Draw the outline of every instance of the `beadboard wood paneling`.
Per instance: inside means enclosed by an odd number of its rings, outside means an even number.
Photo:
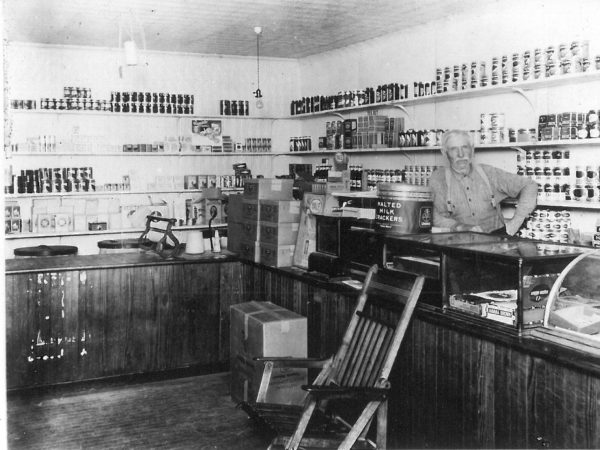
[[[228,305],[242,300],[239,271],[241,267],[237,262],[206,264],[168,264],[147,266],[7,274],[6,279],[7,305],[7,384],[9,389],[21,387],[52,384],[128,374],[152,372],[200,365],[205,366],[224,364],[228,361]]]

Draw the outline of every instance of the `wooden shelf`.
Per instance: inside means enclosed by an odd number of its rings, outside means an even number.
[[[600,210],[600,202],[576,201],[571,200],[569,201],[547,200],[538,198],[537,203],[537,207],[548,207],[570,209],[598,210]],[[510,198],[508,198],[500,202],[505,206],[516,206],[518,200]]]
[[[145,191],[104,191],[82,192],[61,192],[45,193],[23,194],[5,194],[5,199],[45,198],[68,197],[103,197],[110,196],[133,195],[175,194],[198,194],[204,191],[199,189],[193,190],[183,190],[167,190]],[[218,188],[223,192],[238,192],[243,191],[243,188]]]
[[[85,152],[13,152],[6,156],[7,158],[25,156],[23,157],[58,156],[86,156],[97,157],[101,156],[120,157],[198,157],[243,156],[272,156],[278,154],[273,152],[176,152],[178,153],[170,152],[105,152],[101,153]]]
[[[562,140],[550,141],[528,142],[509,142],[490,144],[477,144],[474,148],[483,150],[490,149],[505,149],[547,147],[572,147],[600,145],[600,138],[592,139]],[[441,146],[421,146],[417,147],[372,148],[354,149],[319,150],[317,151],[291,152],[285,154],[292,156],[317,155],[334,154],[337,152],[352,153],[386,153],[409,152],[432,151],[440,150]]]
[[[9,109],[9,114],[29,114],[52,115],[77,115],[100,116],[116,117],[157,118],[163,119],[167,118],[180,119],[184,118],[195,119],[221,120],[225,119],[255,120],[270,120],[289,119],[285,117],[247,116],[225,115],[221,116],[189,114],[131,113],[114,112],[108,111],[86,110],[57,110],[35,109]]]
[[[96,236],[122,234],[136,234],[138,235],[143,232],[146,228],[133,228],[129,229],[110,230],[94,231],[75,231],[64,233],[25,233],[5,234],[5,240],[29,239],[61,237],[80,236]],[[176,226],[172,227],[172,231],[207,230],[208,230],[208,225],[197,225],[195,226]],[[222,229],[227,228],[227,224],[216,224],[211,226],[214,229]]]

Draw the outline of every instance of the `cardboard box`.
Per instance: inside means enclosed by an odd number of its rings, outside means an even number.
[[[260,253],[259,262],[265,265],[275,267],[289,267],[293,265],[293,258],[295,249],[295,245],[271,245],[273,244],[260,243],[259,246]]]
[[[243,239],[249,241],[260,241],[261,234],[261,230],[259,224],[259,222],[251,220],[242,220],[242,227]]]
[[[242,221],[258,221],[260,212],[260,205],[258,200],[254,200],[244,199],[243,202],[243,206]]]
[[[292,193],[294,180],[290,179],[278,179],[271,178],[267,179],[247,179],[244,183],[244,197],[248,199],[261,200],[267,199],[276,200],[290,200],[293,198]]]
[[[239,246],[239,258],[255,262],[260,262],[260,248],[258,242],[253,241],[242,240]]]
[[[241,222],[243,218],[243,195],[231,195],[228,197],[227,208],[227,217],[228,221]]]
[[[301,216],[299,226],[299,230],[296,243],[293,260],[293,265],[308,269],[308,258],[311,253],[316,251],[316,219],[314,214],[309,214],[303,209]],[[310,202],[311,200],[306,198],[307,193],[305,195],[304,202]]]
[[[242,242],[244,237],[244,224],[240,222],[236,222],[228,221],[227,236],[227,249],[232,252],[236,253],[240,253],[241,247]]]
[[[265,243],[275,245],[295,245],[297,239],[299,228],[299,222],[286,223],[259,222],[259,240],[261,244]]]
[[[307,357],[307,322],[305,317],[268,302],[257,302],[253,301],[230,306],[230,345],[231,391],[232,398],[236,401],[255,399],[261,380],[263,369],[262,363],[257,363],[252,359],[261,356],[280,356]],[[293,404],[301,401],[304,395],[299,385],[306,384],[306,369],[275,369],[267,398],[268,402]]]
[[[301,202],[298,200],[260,200],[260,220],[266,222],[278,223],[291,222],[298,222],[300,217],[300,208]]]

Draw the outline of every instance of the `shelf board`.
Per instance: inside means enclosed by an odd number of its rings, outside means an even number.
[[[571,201],[543,200],[538,199],[537,203],[537,207],[549,207],[569,209],[600,210],[600,202],[576,201],[571,200]],[[500,202],[504,205],[513,207],[517,205],[517,199],[512,198],[508,198]]]
[[[330,115],[340,115],[344,113],[348,113],[383,107],[395,107],[400,108],[408,106],[474,98],[516,92],[520,90],[525,91],[570,84],[596,81],[600,80],[600,71],[592,70],[587,72],[562,75],[558,75],[552,78],[534,79],[526,81],[483,87],[443,93],[401,100],[397,100],[350,107],[339,108],[316,112],[288,116],[291,118],[309,118],[317,116]]]
[[[197,190],[167,190],[145,191],[104,191],[82,192],[60,192],[46,193],[24,194],[4,194],[5,199],[45,198],[62,197],[101,197],[110,196],[133,195],[144,195],[167,194],[198,194],[203,192],[203,190],[195,189]],[[239,192],[243,191],[243,188],[219,188],[223,192]]]
[[[78,236],[95,236],[121,234],[135,234],[140,235],[146,228],[133,228],[131,229],[108,230],[98,231],[76,231],[65,233],[29,233],[5,234],[5,240],[29,239],[48,238]],[[195,226],[178,226],[172,227],[172,231],[207,230],[208,230],[208,225],[197,225]],[[222,229],[227,227],[227,224],[216,224],[211,226],[214,229]]]
[[[562,140],[550,141],[528,142],[509,142],[489,144],[483,144],[475,145],[475,149],[504,149],[527,148],[543,147],[588,146],[600,145],[600,138],[594,138],[592,139]],[[347,149],[325,150],[297,152],[290,152],[284,154],[291,156],[316,155],[335,154],[336,152],[353,153],[384,153],[407,152],[432,151],[440,150],[441,146],[420,146],[418,147],[404,147],[382,148]]]
[[[127,113],[106,111],[88,110],[63,110],[29,109],[14,109],[10,108],[9,113],[22,114],[60,115],[83,115],[96,116],[123,117],[154,118],[165,118],[182,119],[182,118],[220,120],[224,119],[257,120],[270,120],[289,119],[286,117],[249,116],[218,115],[216,116],[210,115],[187,114],[133,113]]]
[[[81,152],[14,152],[6,156],[7,158],[12,157],[18,157],[22,156],[29,157],[50,156],[54,157],[59,156],[89,156],[94,157],[98,156],[123,157],[200,157],[241,156],[272,156],[278,154],[274,152],[188,152],[179,152],[175,153],[167,152],[109,152],[103,153]]]

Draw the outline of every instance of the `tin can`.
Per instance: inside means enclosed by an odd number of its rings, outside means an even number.
[[[468,80],[469,72],[468,65],[464,62],[461,66],[461,89],[464,90],[468,88],[469,84],[469,78]]]
[[[567,44],[565,43],[561,43],[559,46],[558,57],[561,61],[569,55],[569,48]]]
[[[450,88],[451,78],[451,70],[448,66],[444,68],[443,90],[443,92],[448,92]]]
[[[543,58],[542,49],[540,48],[536,48],[534,51],[534,63],[542,63],[542,56]]]
[[[527,50],[525,52],[524,50],[522,61],[523,68],[527,68],[531,67],[531,51]]]
[[[491,84],[496,86],[499,82],[500,78],[500,68],[499,66],[500,62],[498,57],[494,57],[492,60],[491,73]]]
[[[520,66],[521,62],[520,60],[520,56],[517,52],[512,55],[512,75],[511,79],[514,83],[515,82],[519,81],[521,68]]]
[[[460,66],[454,64],[453,68],[452,87],[453,92],[458,90],[461,70],[460,72]]]
[[[486,62],[482,61],[479,66],[480,86],[483,87],[487,86],[488,82],[488,79],[486,71]]]
[[[509,79],[509,74],[508,57],[507,55],[503,55],[501,61],[501,74],[502,84],[508,83]]]
[[[492,128],[492,114],[486,113],[482,113],[480,117],[480,129],[483,130],[487,130]]]
[[[563,74],[567,74],[574,73],[574,70],[572,62],[572,58],[568,57],[566,57],[562,59],[560,64],[561,68],[561,73]]]
[[[597,166],[590,165],[586,166],[586,181],[591,184],[600,182],[599,181],[598,166]]]
[[[555,47],[553,46],[548,46],[546,50],[546,61],[553,60],[555,55]]]
[[[494,144],[495,143],[499,143],[503,142],[503,135],[502,130],[496,128],[492,128],[490,131],[490,143]]]
[[[589,70],[590,64],[589,58],[585,57],[583,57],[581,61],[581,70],[582,72],[586,72]]]
[[[497,129],[506,127],[505,126],[505,117],[504,113],[493,113],[489,115],[490,117],[490,128],[495,128]]]
[[[479,75],[478,66],[477,62],[472,62],[471,65],[471,79],[470,86],[471,88],[475,88],[479,86]],[[600,61],[600,57],[598,57],[599,59]]]
[[[481,145],[483,145],[491,143],[491,130],[488,128],[482,128],[480,131],[480,137],[479,141]]]
[[[534,65],[534,79],[540,79],[542,75],[542,64],[537,62]]]
[[[509,128],[508,132],[509,142],[513,143],[516,142],[517,142],[516,135],[516,130],[513,128]]]
[[[554,62],[554,60],[548,59],[546,63],[546,69],[545,73],[547,78],[554,77],[557,73],[556,66]]]
[[[529,129],[529,133],[530,141],[532,142],[536,142],[538,139],[537,132],[536,128],[531,128]]]

